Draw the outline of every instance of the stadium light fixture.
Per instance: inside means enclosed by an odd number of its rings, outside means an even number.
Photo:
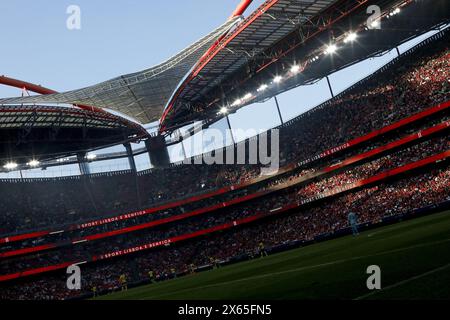
[[[401,11],[401,9],[399,8],[397,8],[395,9],[387,15],[387,18],[391,17],[400,13]]]
[[[264,84],[260,86],[257,90],[258,92],[262,92],[266,90],[267,90],[268,86],[269,85]]]
[[[248,100],[252,98],[252,94],[251,93],[247,93],[243,98],[243,100]]]
[[[10,162],[5,165],[4,166],[5,169],[10,170],[16,169],[18,166],[18,164],[13,162]]]
[[[281,82],[283,78],[280,76],[276,76],[273,80],[273,82],[277,84]]]
[[[373,21],[370,25],[370,28],[373,29],[378,29],[380,26],[380,21],[378,20]]]
[[[241,99],[237,99],[237,101],[236,99],[232,105],[233,106],[237,106],[241,104],[242,102],[242,100]]]
[[[355,41],[357,38],[357,34],[355,32],[351,32],[351,34],[350,32],[344,40],[344,43],[347,43]]]
[[[31,160],[27,165],[30,167],[38,167],[40,163],[38,160]]]
[[[93,160],[97,158],[97,155],[95,154],[88,154],[86,158],[88,159],[86,160]]]
[[[227,114],[228,113],[228,109],[226,107],[222,107],[220,110],[220,114]]]
[[[300,70],[300,66],[296,65],[293,65],[290,70],[292,72],[290,73],[297,74]]]
[[[331,44],[330,46],[329,44],[324,52],[326,54],[334,54],[337,50],[337,46],[335,44]]]

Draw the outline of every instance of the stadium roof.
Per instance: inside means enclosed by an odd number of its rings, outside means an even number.
[[[110,114],[72,108],[40,106],[5,106],[0,109],[0,160],[21,162],[28,161],[33,157],[42,160],[54,158],[58,156],[68,156],[84,151],[97,148],[136,140],[141,133],[141,127],[137,125],[132,126],[121,118]]]
[[[281,1],[267,1],[235,30],[224,38],[214,52],[210,53],[196,68],[181,88],[172,103],[173,112],[167,114],[164,125],[167,132],[195,120],[204,120],[206,124],[213,122],[224,116],[218,112],[224,105],[231,112],[251,103],[261,101],[293,87],[320,79],[329,74],[372,56],[380,54],[438,26],[449,22],[448,10],[450,3],[446,0],[423,1],[401,0],[344,0],[321,2],[325,9],[319,10],[319,2],[313,5],[314,0],[304,1],[285,0]],[[371,5],[378,5],[382,10],[382,28],[367,29],[368,14],[366,9]],[[299,68],[299,72],[283,79],[283,83],[261,93],[257,93],[257,88],[272,81],[275,75],[286,75],[295,63]],[[361,33],[355,43],[341,44],[351,30]],[[324,53],[325,46],[335,43],[339,45],[339,54],[329,55]],[[237,106],[232,106],[233,102],[239,100],[248,93],[252,93],[252,98],[242,102]],[[392,11],[401,8],[402,13],[391,17]],[[292,30],[284,34],[290,24]],[[308,4],[313,7],[307,12]],[[272,40],[272,45],[265,45]],[[301,5],[305,11],[300,10]]]
[[[252,59],[266,50],[307,21],[318,14],[338,0],[267,0],[234,30],[221,40],[220,44],[213,49],[202,59],[177,91],[168,106],[162,119],[162,123],[172,116],[179,116],[178,107],[189,109],[196,109],[195,102],[202,98],[209,90],[222,83],[225,79],[245,65]]]
[[[208,35],[174,57],[156,67],[140,72],[119,77],[91,87],[59,94],[21,98],[0,99],[0,104],[43,103],[60,103],[81,104],[115,110],[133,117],[142,123],[148,123],[161,119],[161,131],[168,133],[195,120],[204,120],[209,123],[223,116],[217,113],[221,106],[230,107],[233,101],[245,92],[254,92],[258,84],[268,81],[279,72],[286,73],[294,62],[300,65],[301,73],[273,89],[245,101],[234,108],[230,108],[232,112],[250,103],[262,100],[294,86],[313,81],[351,64],[394,47],[400,43],[426,31],[437,23],[448,20],[448,1],[443,0],[427,1],[397,0],[267,0],[245,20],[239,23],[239,15],[252,0],[243,0],[241,7],[231,19]],[[322,54],[325,45],[343,38],[349,30],[357,30],[365,25],[368,17],[367,8],[371,5],[378,5],[386,16],[392,9],[407,4],[410,8],[407,14],[396,17],[381,30],[365,30],[366,37],[359,43],[340,50],[339,55],[328,57]],[[310,63],[317,54],[321,57],[318,63]]]
[[[174,91],[186,75],[206,52],[222,35],[230,30],[240,19],[239,17],[232,17],[225,23],[198,41],[168,60],[152,68],[139,72],[121,76],[96,85],[81,89],[67,92],[27,97],[0,99],[0,104],[5,105],[63,103],[81,105],[86,105],[109,109],[121,112],[143,123],[149,123],[160,119],[166,105]]]

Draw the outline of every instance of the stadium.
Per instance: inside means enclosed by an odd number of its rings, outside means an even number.
[[[133,72],[78,89],[58,91],[12,75],[0,76],[0,86],[19,94],[0,97],[0,300],[406,300],[425,299],[448,300],[450,296],[450,139],[450,2],[446,0],[265,0],[236,0],[228,20],[215,22],[216,28],[164,61],[141,71]],[[46,83],[46,72],[33,76]]]

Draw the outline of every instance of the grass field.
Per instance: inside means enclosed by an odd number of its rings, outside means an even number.
[[[200,299],[210,300],[221,299],[410,299],[450,299],[450,212],[445,212],[365,232],[355,238],[350,236],[267,257],[160,283],[145,286],[98,298],[103,299],[195,300]],[[381,277],[382,291],[369,291],[366,286],[367,275],[366,270],[369,265],[378,265],[381,269]]]

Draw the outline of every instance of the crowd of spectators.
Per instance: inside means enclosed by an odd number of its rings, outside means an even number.
[[[229,166],[181,165],[163,170],[155,170],[142,175],[126,174],[108,175],[86,179],[78,177],[62,179],[19,182],[0,181],[0,186],[5,194],[0,204],[0,234],[43,228],[51,224],[55,225],[82,221],[86,219],[130,211],[134,211],[161,203],[214,189],[226,185],[234,185],[261,174],[259,166],[242,165]],[[376,75],[371,79],[300,117],[288,125],[281,128],[281,157],[284,163],[292,163],[320,153],[359,136],[363,135],[442,102],[450,99],[449,70],[449,31],[441,38],[401,58],[391,67]]]
[[[108,238],[101,240],[78,244],[75,249],[71,246],[67,246],[67,240],[76,240],[81,238],[67,239],[63,243],[64,247],[59,250],[11,260],[0,261],[0,274],[7,274],[14,270],[15,272],[72,261],[89,261],[94,256],[129,248],[148,243],[152,243],[165,240],[169,238],[192,233],[238,220],[287,205],[298,202],[306,201],[338,192],[343,187],[348,187],[361,180],[369,178],[378,174],[425,158],[448,150],[449,141],[447,136],[439,136],[402,150],[398,151],[330,176],[304,180],[310,172],[298,177],[294,180],[288,179],[277,184],[277,191],[283,185],[287,186],[294,185],[293,187],[269,194],[260,199],[254,199],[233,207],[210,211],[205,214],[184,219],[174,223],[167,223],[150,229],[146,229],[132,233],[128,233],[112,239]],[[91,233],[100,232],[95,227]],[[148,218],[154,218],[153,214]]]
[[[407,213],[413,210],[442,202],[449,199],[450,191],[450,170],[448,166],[441,169],[437,169],[393,182],[383,184],[327,200],[319,205],[303,209],[291,214],[261,221],[256,224],[250,225],[184,243],[137,254],[133,258],[123,257],[110,261],[83,267],[83,290],[76,292],[67,290],[65,284],[66,278],[62,275],[45,275],[41,278],[26,282],[5,285],[0,294],[0,299],[64,299],[91,293],[91,288],[96,287],[99,292],[115,290],[119,287],[119,275],[126,274],[130,282],[139,282],[149,280],[148,275],[149,270],[154,273],[156,281],[170,278],[177,274],[185,274],[191,272],[193,267],[197,268],[208,265],[213,261],[225,262],[241,256],[256,257],[261,243],[268,249],[293,242],[313,240],[325,234],[331,234],[349,227],[347,215],[351,210],[356,213],[361,224],[380,222],[383,218]]]
[[[347,228],[347,213],[351,210],[357,214],[361,222],[376,222],[386,216],[402,214],[414,209],[446,200],[450,194],[450,170],[447,166],[379,185],[314,202],[306,209],[302,207],[296,213],[263,220],[257,223],[181,244],[89,265],[84,273],[84,294],[94,286],[99,290],[111,290],[117,287],[118,276],[126,273],[131,283],[147,279],[149,270],[154,272],[156,279],[165,279],[180,273],[190,272],[193,266],[203,266],[217,260],[224,261],[243,255],[255,255],[261,242],[268,248],[289,242],[311,240],[323,234],[332,233]],[[181,165],[176,167],[139,174],[126,173],[101,176],[28,181],[1,181],[2,198],[0,202],[0,235],[29,230],[52,228],[107,216],[135,211],[155,205],[209,191],[228,185],[236,185],[259,176],[261,167],[248,165],[234,166]],[[67,242],[67,237],[88,235],[160,219],[218,203],[258,191],[271,191],[264,198],[251,200],[235,206],[212,211],[205,214],[152,228],[119,236],[72,246],[66,245],[57,250],[0,261],[0,275],[70,261],[88,261],[94,256],[201,230],[272,210],[291,203],[304,201],[398,167],[448,150],[449,145],[448,135],[439,135],[353,166],[322,175],[320,170],[324,165],[339,162],[342,158],[334,157],[258,185],[217,197],[125,221],[49,238]],[[450,100],[449,70],[450,56],[448,42],[450,33],[446,32],[442,38],[401,58],[387,70],[281,128],[281,144],[282,158],[286,164],[301,161],[442,102]],[[2,286],[0,299],[64,299],[81,293],[67,291],[61,276],[51,274]],[[18,247],[46,243],[33,241],[2,246],[1,252]],[[367,150],[385,142],[381,140],[363,148]]]
[[[449,149],[450,143],[446,136],[438,136],[400,150],[364,164],[356,168],[342,169],[335,175],[328,177],[319,169],[305,169],[298,172],[286,175],[280,178],[261,183],[250,187],[250,188],[227,193],[216,197],[212,197],[185,205],[159,211],[154,213],[137,216],[133,218],[117,221],[87,228],[70,230],[63,233],[50,234],[42,238],[38,238],[5,244],[0,249],[0,253],[30,247],[38,246],[49,243],[64,245],[68,242],[79,240],[86,236],[104,233],[133,226],[139,226],[151,222],[159,221],[198,209],[212,208],[206,212],[216,210],[215,206],[231,200],[241,198],[248,194],[269,190],[274,186],[287,186],[301,182],[304,184],[316,180],[298,191],[297,200],[306,200],[318,194],[323,194],[333,189],[354,183],[358,180],[364,179],[403,165],[407,163],[414,162]],[[324,175],[325,179],[317,180]]]

